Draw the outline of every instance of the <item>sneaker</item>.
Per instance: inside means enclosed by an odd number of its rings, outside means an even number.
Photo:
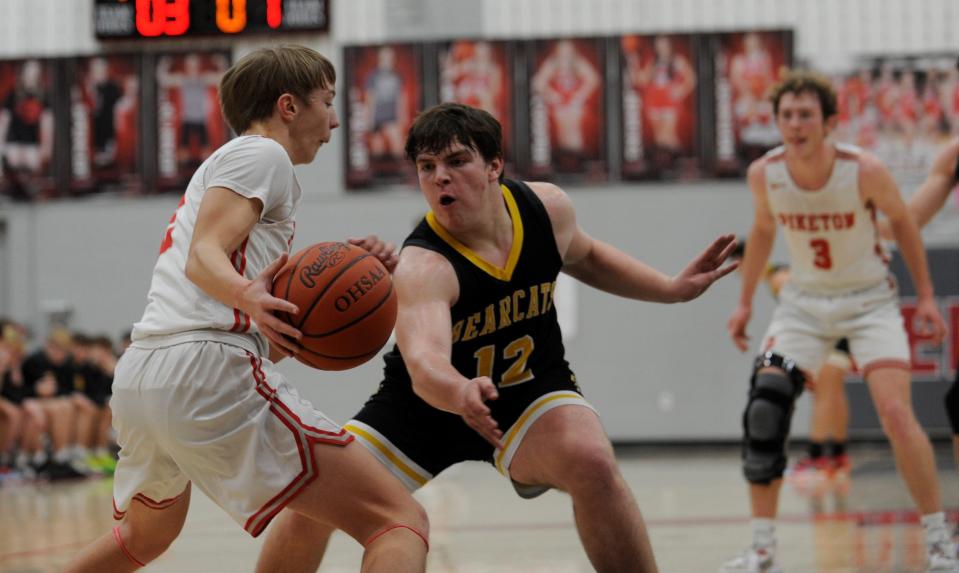
[[[830,463],[829,458],[823,457],[813,458],[807,457],[802,458],[791,468],[786,473],[786,480],[796,489],[800,492],[807,493],[813,493],[821,490],[829,476]]]
[[[843,476],[848,479],[851,469],[851,463],[848,454],[839,454],[841,455],[830,456],[827,458],[828,470],[833,477],[841,477]]]
[[[102,475],[112,476],[115,471],[117,461],[111,454],[104,454],[99,456],[95,456],[93,461],[90,464],[96,471]]]
[[[775,561],[773,551],[767,548],[757,548],[751,547],[739,555],[726,562],[719,569],[719,573],[782,573],[782,568]]]
[[[56,462],[51,460],[36,470],[37,474],[52,481],[57,481],[75,479],[87,477],[85,473],[78,472],[71,464]]]
[[[927,566],[926,573],[959,573],[959,561],[956,556],[956,548],[951,539],[946,535],[940,540],[927,544]]]

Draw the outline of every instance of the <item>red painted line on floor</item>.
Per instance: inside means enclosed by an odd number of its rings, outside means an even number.
[[[906,524],[916,524],[920,521],[917,512],[912,509],[884,510],[841,512],[830,512],[819,514],[790,514],[779,516],[776,521],[787,523],[806,523],[836,521],[854,522],[863,527]],[[538,523],[486,524],[453,526],[446,529],[452,532],[472,532],[573,529],[574,523],[543,522]],[[686,527],[748,523],[750,516],[715,516],[709,517],[667,518],[646,520],[647,527]],[[85,546],[93,541],[92,539],[45,547],[40,547],[22,551],[0,553],[0,562],[17,559],[54,554]],[[954,523],[959,519],[959,508],[945,508],[949,522]]]

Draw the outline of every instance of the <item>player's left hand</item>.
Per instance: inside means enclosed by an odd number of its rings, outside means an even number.
[[[931,342],[936,345],[940,344],[945,336],[946,330],[946,326],[944,321],[935,302],[934,298],[930,297],[925,297],[918,301],[914,320],[918,323],[918,334],[926,338]]]
[[[379,259],[389,272],[392,273],[398,262],[395,244],[388,242],[384,242],[375,235],[369,235],[362,238],[351,238],[347,241],[353,245],[358,246],[366,250],[372,255]]]
[[[722,267],[723,264],[736,247],[736,239],[734,234],[725,234],[716,239],[704,252],[695,259],[680,273],[672,279],[671,289],[673,293],[673,299],[677,301],[686,301],[694,299],[706,291],[711,284],[730,273],[738,267],[738,260]]]

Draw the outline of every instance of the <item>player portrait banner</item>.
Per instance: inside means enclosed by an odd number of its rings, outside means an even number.
[[[141,191],[142,179],[139,166],[141,144],[139,120],[140,108],[140,92],[139,85],[140,59],[132,55],[111,55],[73,59],[69,70],[70,180],[70,194],[118,190],[130,192]]]
[[[715,171],[721,175],[738,175],[743,173],[750,162],[781,142],[773,116],[772,106],[767,97],[770,89],[778,79],[783,68],[792,65],[792,33],[785,31],[748,31],[739,33],[721,34],[715,37],[714,83],[715,99]]]
[[[696,91],[699,76],[692,35],[658,35],[650,36],[628,35],[620,38],[622,143],[622,178],[627,179],[653,177],[662,178],[695,177],[699,172],[696,154],[697,121],[698,117]]]
[[[230,64],[227,52],[191,52],[186,54],[163,54],[156,58],[155,76],[157,97],[156,130],[157,187],[162,190],[182,190],[200,163],[230,138],[230,130],[222,116],[218,98],[218,83]]]
[[[531,42],[528,60],[529,68],[529,165],[527,169],[531,178],[550,178],[600,180],[607,180],[607,157],[603,127],[605,119],[604,95],[605,61],[604,40],[592,38],[538,40]]]
[[[416,113],[421,109],[423,95],[422,54],[420,45],[393,44],[346,48],[344,57],[348,100],[346,114],[346,186],[353,189],[385,184],[411,182],[415,179],[415,172],[404,156],[405,138]]]
[[[955,53],[917,57],[878,57],[859,60],[846,69],[834,71],[832,75],[838,96],[839,122],[835,135],[837,140],[857,145],[874,153],[886,164],[901,183],[920,182],[928,172],[937,153],[950,136],[959,133],[959,69]]]
[[[54,100],[54,68],[52,60],[28,59],[13,61],[0,61],[0,196],[23,201],[52,198],[56,192],[54,161],[55,125]]]
[[[514,127],[513,110],[513,63],[514,44],[509,42],[495,42],[480,40],[463,40],[440,45],[437,54],[439,70],[438,95],[439,102],[456,102],[482,109],[494,116],[502,126],[505,159],[508,165],[516,161],[512,156]]]

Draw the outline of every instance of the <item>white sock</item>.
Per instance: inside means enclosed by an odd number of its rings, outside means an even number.
[[[930,545],[946,541],[950,541],[951,536],[947,530],[944,511],[940,511],[922,516],[920,520],[925,532],[926,545]]]
[[[60,464],[68,463],[71,459],[71,452],[70,448],[64,448],[54,452],[53,460],[57,463],[62,463]]]
[[[774,520],[767,518],[753,518],[751,522],[753,533],[753,547],[769,549],[774,548],[776,544]]]
[[[48,458],[46,452],[41,450],[34,453],[32,457],[32,461],[33,465],[38,466],[45,464]]]

